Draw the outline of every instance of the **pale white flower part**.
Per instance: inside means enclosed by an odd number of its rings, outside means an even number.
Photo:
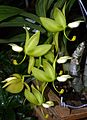
[[[12,44],[9,44],[12,48],[13,51],[18,52],[22,52],[23,50],[23,48],[15,44],[11,43]]]
[[[42,104],[42,105],[44,108],[48,108],[54,106],[54,102],[52,101],[47,101],[47,102]]]
[[[35,21],[31,19],[27,18],[25,20],[32,23],[35,23]]]
[[[59,63],[65,63],[67,60],[73,58],[69,56],[62,56],[64,57],[60,57],[57,61],[57,63],[61,64]]]
[[[27,28],[27,30],[30,30],[30,27],[26,27],[25,26],[22,28],[26,29]]]
[[[67,79],[72,78],[70,75],[62,75],[58,77],[57,76],[57,80],[60,82],[65,82]]]
[[[75,28],[79,26],[81,22],[85,22],[83,21],[78,20],[80,21],[75,21],[68,24],[68,27],[73,28]]]
[[[2,81],[4,84],[4,82],[8,82],[14,79],[16,79],[16,77],[10,77]]]

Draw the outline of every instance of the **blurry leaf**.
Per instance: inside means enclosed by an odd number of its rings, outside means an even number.
[[[39,45],[35,47],[36,48],[32,50],[27,52],[28,55],[31,56],[37,57],[41,56],[45,54],[51,49],[51,45],[49,44],[42,44],[44,45]]]
[[[43,60],[43,68],[46,73],[49,77],[51,77],[52,80],[55,80],[55,72],[54,68],[50,65],[50,63],[45,60]]]
[[[65,30],[66,25],[66,21],[65,17],[61,11],[62,10],[60,10],[57,8],[55,8],[53,14],[54,20],[55,18],[56,23],[58,23],[58,25],[62,26]]]
[[[8,108],[8,109],[5,114],[5,117],[3,117],[7,120],[16,120],[16,117],[15,112],[12,108]]]
[[[22,16],[26,17],[27,18],[31,18],[29,19],[33,20],[38,23],[41,24],[39,17],[34,14],[24,11],[23,11],[19,14]]]
[[[32,73],[37,80],[44,82],[52,82],[53,81],[44,71],[34,67],[33,66]]]
[[[39,105],[39,103],[34,95],[27,89],[25,89],[24,94],[26,99],[31,103],[36,104],[34,105]]]
[[[36,5],[36,13],[39,17],[40,16],[46,17],[46,13],[47,3],[48,0],[42,0],[44,1],[40,0],[37,0]]]
[[[0,43],[6,43],[19,42],[24,42],[25,38],[25,34],[23,33],[24,34],[19,34],[12,37],[8,39],[0,39]]]
[[[53,0],[47,0],[47,9],[46,7],[47,11],[51,6],[51,4],[55,1]]]
[[[66,5],[66,13],[68,14],[70,11],[73,5],[76,0],[69,0]]]
[[[29,60],[28,69],[28,74],[30,74],[32,70],[32,69],[34,66],[35,61],[34,57],[30,56]]]
[[[0,87],[0,108],[5,108],[6,106],[6,96],[7,98],[5,91],[1,88],[1,84]],[[1,109],[0,111],[1,113]]]
[[[54,0],[37,0],[36,5],[36,14],[41,17],[44,16],[42,17],[46,17],[47,10],[51,7],[51,3],[52,4]]]
[[[9,17],[11,17],[16,15],[20,15],[25,17],[30,18],[35,21],[39,23],[40,23],[39,17],[31,13],[24,11],[23,10],[16,7],[9,6],[5,5],[4,7],[4,5],[0,5],[0,21],[1,21],[8,18]]]
[[[0,5],[0,21],[4,20],[5,19],[16,15],[20,13],[21,11],[22,10],[15,7],[7,6]]]
[[[43,103],[43,97],[41,93],[32,85],[31,87],[32,89],[33,94],[34,94],[38,101],[40,105]]]
[[[64,28],[60,25],[56,23],[58,22],[54,22],[56,21],[49,18],[41,17],[40,18],[42,24],[46,29],[47,30],[51,32],[56,32],[64,30],[62,29]]]
[[[27,26],[33,29],[36,29],[42,32],[43,34],[45,31],[41,26],[34,24],[30,22],[25,21],[24,18],[20,17],[16,17],[15,19],[12,19],[8,21],[0,23],[0,27],[24,27],[24,24],[27,28]]]
[[[57,1],[54,5],[54,7],[59,7],[57,8],[61,9],[66,1],[69,1],[67,0],[57,0]]]

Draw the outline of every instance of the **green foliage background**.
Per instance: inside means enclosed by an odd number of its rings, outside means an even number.
[[[52,11],[55,6],[61,9],[65,3],[66,2],[66,18],[68,22],[70,21],[74,21],[74,19],[76,15],[74,14],[74,10],[72,10],[73,7],[73,6],[77,4],[77,1],[75,0],[30,0],[27,4],[27,0],[19,0],[21,1],[15,0],[0,0],[0,81],[4,80],[5,78],[9,77],[10,74],[17,73],[24,74],[28,71],[26,71],[27,65],[26,61],[20,66],[14,66],[12,63],[13,58],[18,59],[22,59],[23,55],[18,55],[13,53],[13,52],[8,45],[8,43],[17,43],[22,46],[23,46],[25,39],[25,30],[23,29],[24,25],[28,27],[30,27],[30,33],[32,36],[32,30],[38,30],[40,31],[42,36],[41,39],[43,41],[39,41],[41,42],[45,41],[46,42],[47,35],[47,31],[41,26],[41,23],[39,17],[43,16],[46,17],[51,17],[52,19]],[[36,120],[36,118],[32,117],[34,115],[31,115],[32,111],[32,110],[29,103],[27,103],[23,104],[24,100],[24,98],[23,93],[17,94],[16,95],[10,94],[5,91],[2,89],[2,85],[0,83],[0,120],[33,120],[35,119]],[[29,22],[31,21],[26,20],[26,18],[35,21],[35,23]],[[81,14],[79,15],[78,16],[78,11],[76,11],[79,19],[80,16],[81,18]],[[50,35],[49,40],[51,40],[51,36]],[[72,11],[72,15],[71,12],[71,10]]]

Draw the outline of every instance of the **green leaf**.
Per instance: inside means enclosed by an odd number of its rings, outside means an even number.
[[[15,42],[13,43],[18,42],[24,42],[25,36],[24,32],[23,34],[19,34],[12,37],[8,39],[0,39],[0,43],[10,43]]]
[[[25,45],[25,50],[26,52],[26,47],[28,47],[29,41],[29,33],[26,27],[25,28],[26,32],[26,36]]]
[[[59,44],[58,42],[59,32],[58,32],[54,34],[54,40],[53,38],[54,41],[56,52],[58,52]]]
[[[11,93],[17,93],[21,92],[24,86],[22,82],[21,81],[19,82],[10,84],[6,89],[6,91],[10,92]]]
[[[55,79],[55,72],[54,68],[50,65],[50,63],[45,60],[43,60],[43,68],[46,74],[54,81]]]
[[[54,7],[59,7],[57,8],[62,9],[63,6],[66,1],[67,0],[57,0],[57,1],[54,5]]]
[[[32,72],[32,73],[37,80],[44,82],[52,82],[52,79],[50,78],[49,77],[44,71],[39,69],[35,67],[33,67]]]
[[[45,44],[43,45],[39,45],[35,47],[36,48],[32,50],[27,52],[27,55],[37,57],[41,56],[45,54],[51,49],[51,45],[49,44]]]
[[[43,97],[41,93],[32,85],[31,87],[32,89],[33,94],[34,94],[38,101],[40,105],[43,103]]]
[[[28,70],[28,74],[30,74],[32,70],[32,69],[34,66],[35,61],[34,57],[30,56],[29,61]]]
[[[55,8],[53,14],[53,16],[57,24],[63,27],[64,30],[66,26],[66,21],[65,17],[61,11],[62,10],[60,10],[57,8]]]
[[[30,22],[28,22],[22,17],[15,17],[15,19],[13,18],[8,21],[7,20],[4,22],[0,23],[0,27],[24,27],[24,25],[30,27],[30,28],[38,30],[42,32],[43,33],[47,32],[45,30],[45,29],[38,25],[34,24]]]
[[[55,1],[53,0],[47,0],[47,11],[51,6],[51,4]]]
[[[7,6],[0,5],[0,21],[4,20],[8,18],[16,15],[20,13],[21,13],[21,9],[19,9],[15,7]]]
[[[65,15],[66,3],[65,3],[62,9],[62,13],[64,14],[65,17]]]
[[[34,95],[27,89],[25,89],[24,94],[25,98],[31,103],[36,104],[34,105],[39,105],[39,103]]]
[[[49,18],[41,17],[40,18],[42,24],[45,28],[47,30],[51,32],[56,32],[64,30],[63,29],[63,27],[59,24],[56,23],[58,22],[54,22],[56,21]]]
[[[44,55],[45,58],[52,63],[53,63],[54,59],[54,55],[53,52],[49,51],[48,53]]]
[[[70,11],[73,5],[76,0],[69,0],[66,5],[66,13],[67,15]]]
[[[44,1],[40,0],[37,0],[36,5],[36,14],[39,16],[44,16],[45,18],[46,14],[47,2],[49,0],[42,0]]]
[[[30,40],[28,36],[27,38],[28,35],[29,36],[27,32],[26,36],[26,40],[25,47],[25,54],[28,54],[28,52],[35,48],[38,44],[39,42],[40,32],[39,31],[37,32],[32,36],[31,35]]]
[[[38,23],[41,24],[39,17],[34,14],[21,10],[23,11],[19,14],[22,16],[30,19],[33,20]]]

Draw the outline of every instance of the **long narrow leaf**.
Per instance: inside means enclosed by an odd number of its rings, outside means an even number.
[[[24,34],[19,34],[8,39],[0,39],[0,43],[8,43],[17,42],[21,42],[25,41],[25,34],[23,33]]]
[[[12,20],[8,20],[10,21],[0,23],[0,27],[24,27],[25,24],[26,27],[30,27],[30,28],[38,30],[42,32],[43,34],[45,31],[45,29],[38,25],[34,24],[30,22],[25,21],[22,17],[18,17]]]
[[[51,4],[55,1],[53,0],[48,0],[47,5],[47,11],[51,6]]]
[[[36,5],[36,13],[39,17],[40,16],[46,17],[46,13],[47,3],[48,0],[37,0]]]
[[[17,15],[17,14],[21,13],[21,9],[15,7],[7,6],[0,5],[0,21],[4,20],[10,17]]]

